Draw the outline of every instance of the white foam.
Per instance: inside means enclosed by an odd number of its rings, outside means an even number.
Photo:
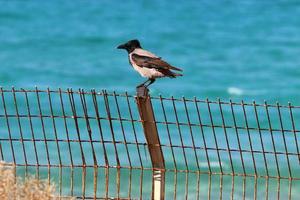
[[[243,94],[244,92],[242,89],[234,87],[229,87],[227,90],[228,93],[232,95],[238,95],[239,96]]]
[[[220,165],[218,161],[214,161],[210,162],[210,167],[212,168],[216,168],[220,167]],[[200,163],[200,167],[203,167],[208,168],[208,163]],[[227,168],[228,166],[229,165],[223,162],[221,162],[222,169],[223,168]]]

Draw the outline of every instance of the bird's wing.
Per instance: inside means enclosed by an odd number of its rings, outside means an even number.
[[[161,69],[173,70],[182,71],[182,70],[176,67],[172,66],[166,62],[161,59],[162,58],[154,57],[150,57],[142,55],[139,55],[135,53],[134,52],[131,56],[133,61],[139,66],[142,67],[150,68]]]

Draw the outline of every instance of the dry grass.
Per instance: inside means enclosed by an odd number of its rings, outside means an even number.
[[[15,172],[14,167],[6,164],[4,162],[0,162],[0,199],[3,200],[58,200],[59,198],[55,193],[55,185],[53,184],[49,185],[47,181],[43,180],[39,180],[33,177],[29,177],[24,180],[20,178],[15,178]],[[73,198],[68,198],[71,199]]]

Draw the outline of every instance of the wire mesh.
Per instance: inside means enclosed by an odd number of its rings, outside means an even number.
[[[84,199],[147,199],[151,197],[153,168],[134,96],[127,94],[108,93],[107,91],[61,89],[55,90],[41,90],[37,88],[32,90],[0,88],[0,159],[15,166],[18,177],[33,174],[38,178],[56,183],[58,192],[61,197],[74,196]],[[151,97],[155,120],[158,131],[165,162],[165,199],[298,199],[300,195],[300,156],[299,152],[300,134],[300,106],[264,103],[226,102],[219,99],[215,101],[168,97]]]

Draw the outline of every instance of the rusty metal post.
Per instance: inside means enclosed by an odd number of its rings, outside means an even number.
[[[150,97],[148,94],[148,89],[143,86],[138,88],[137,89],[137,93],[136,100],[140,116],[143,126],[144,132],[147,142],[150,155],[153,168],[152,183],[152,199],[157,200],[164,199],[165,187],[165,166],[163,154],[160,144],[157,128],[155,121],[153,110]]]

